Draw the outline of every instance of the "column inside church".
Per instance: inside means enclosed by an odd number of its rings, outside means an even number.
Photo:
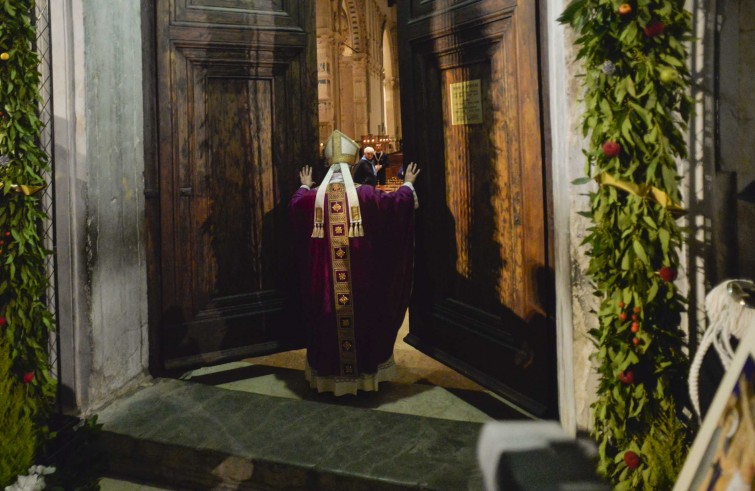
[[[401,133],[396,43],[396,8],[381,0],[366,0],[359,2],[352,0],[317,0],[317,34],[319,135],[321,144],[334,129],[339,129],[356,140],[389,152],[397,151]]]

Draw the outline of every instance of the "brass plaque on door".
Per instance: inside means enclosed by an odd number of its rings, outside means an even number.
[[[483,122],[482,112],[481,91],[481,81],[478,79],[449,84],[452,125],[479,124]]]

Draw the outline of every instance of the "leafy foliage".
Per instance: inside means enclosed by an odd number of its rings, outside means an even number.
[[[686,303],[673,282],[679,265],[678,249],[684,239],[671,208],[643,193],[629,192],[613,186],[603,185],[590,194],[592,225],[583,243],[591,260],[587,272],[601,301],[597,314],[599,326],[589,332],[596,345],[594,358],[600,378],[597,399],[592,406],[594,417],[593,435],[599,444],[599,471],[612,480],[617,489],[666,489],[682,466],[693,430],[686,393],[687,358],[684,352],[685,335],[679,325]],[[602,174],[630,184],[632,189],[658,188],[670,203],[679,203],[677,159],[687,157],[684,133],[693,106],[687,90],[690,82],[685,44],[690,38],[690,14],[684,8],[684,0],[572,0],[559,19],[577,31],[578,59],[584,64],[584,112],[582,124],[584,135],[589,137],[585,169],[587,177],[600,180]],[[661,436],[668,439],[663,447],[659,444]]]
[[[32,420],[38,437],[44,437],[46,430],[44,423],[52,408],[56,386],[48,371],[48,346],[49,334],[53,327],[52,317],[45,304],[45,292],[48,285],[45,269],[45,259],[48,253],[44,248],[40,231],[42,221],[46,218],[36,195],[27,196],[15,189],[14,185],[43,186],[43,175],[48,167],[46,155],[37,143],[42,125],[38,117],[39,89],[38,57],[33,48],[36,37],[34,26],[34,0],[0,0],[0,133],[0,268],[0,336],[8,347],[11,365],[9,371],[10,377],[23,385],[24,396],[20,419],[15,425],[27,424],[24,419]]]
[[[7,342],[0,338],[0,443],[0,488],[4,488],[16,480],[16,476],[23,473],[33,462],[36,445],[36,440],[31,419],[24,413],[27,409],[25,402],[26,394],[23,386],[15,377],[11,376],[11,364]]]

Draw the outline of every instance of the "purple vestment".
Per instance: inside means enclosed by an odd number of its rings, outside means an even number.
[[[348,238],[349,270],[351,294],[349,300],[353,309],[352,342],[344,344],[342,333],[340,338],[335,306],[338,299],[334,296],[333,247],[328,213],[325,213],[324,238],[312,238],[316,189],[299,188],[288,203],[297,255],[302,297],[302,321],[307,332],[307,377],[312,387],[339,395],[364,390],[377,390],[378,381],[388,380],[395,369],[392,354],[397,333],[403,321],[408,304],[412,278],[414,213],[415,203],[413,190],[406,185],[391,193],[386,193],[371,186],[359,186],[357,191],[361,212],[364,236]],[[342,350],[347,349],[356,356],[356,363],[345,368]]]

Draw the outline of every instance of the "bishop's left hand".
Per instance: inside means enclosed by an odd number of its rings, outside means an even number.
[[[301,184],[312,188],[315,184],[312,178],[312,166],[306,165],[299,171],[299,175]]]

